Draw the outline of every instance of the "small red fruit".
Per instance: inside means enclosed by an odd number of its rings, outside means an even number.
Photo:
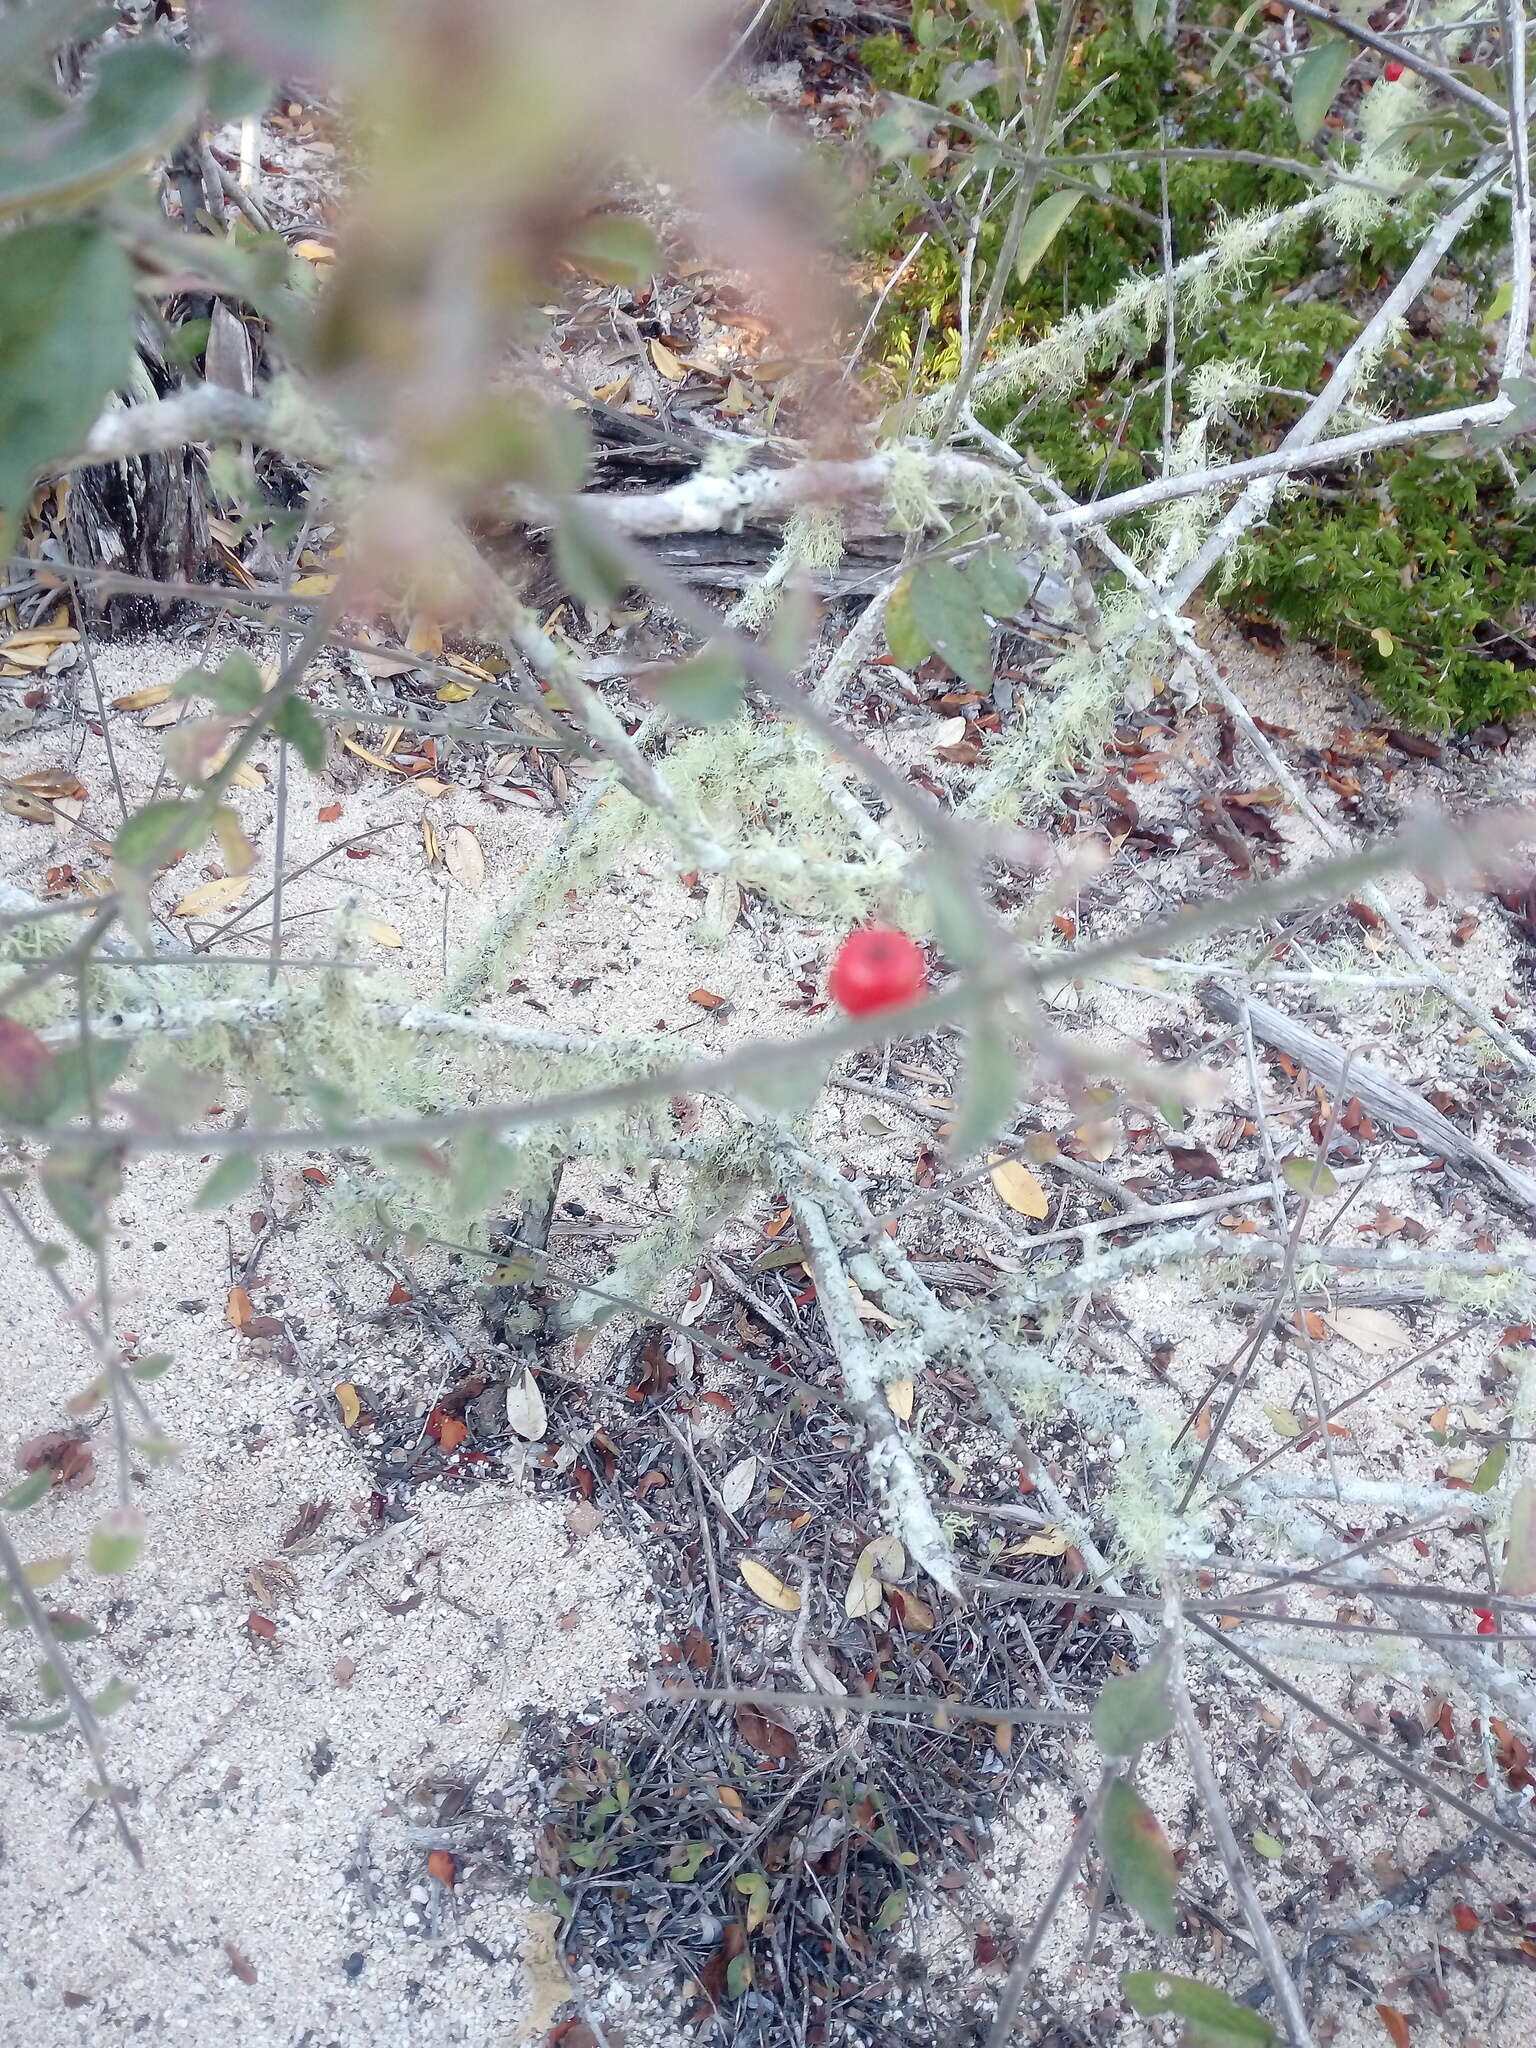
[[[1485,1609],[1473,1609],[1477,1619],[1477,1633],[1482,1636],[1495,1634],[1498,1630],[1498,1625],[1491,1610]]]
[[[927,988],[927,969],[922,950],[904,933],[892,927],[874,926],[849,933],[837,951],[828,978],[828,990],[833,1000],[850,1015],[863,1015],[916,1001]]]
[[[1402,62],[1397,60],[1390,60],[1384,67],[1383,76],[1386,82],[1395,82],[1401,78],[1405,68]]]

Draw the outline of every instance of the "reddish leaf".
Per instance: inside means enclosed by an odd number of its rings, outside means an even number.
[[[1175,1171],[1192,1177],[1219,1180],[1224,1178],[1220,1162],[1209,1149],[1202,1147],[1182,1147],[1170,1145],[1165,1148]]]
[[[0,1013],[0,1116],[29,1121],[44,1116],[51,1105],[53,1055],[37,1034],[10,1017]]]
[[[397,1306],[409,1303],[413,1298],[411,1292],[404,1284],[397,1281],[392,1288],[387,1300],[389,1305]]]
[[[1375,2009],[1395,2048],[1409,2048],[1411,2037],[1408,2019],[1400,2010],[1379,2002]]]
[[[444,1887],[451,1889],[455,1883],[456,1873],[456,1861],[448,1850],[438,1849],[431,1851],[427,1859],[428,1874]]]
[[[318,808],[317,817],[320,822],[330,823],[338,820],[341,816],[343,807],[340,802],[332,802]]]
[[[253,1609],[246,1616],[246,1626],[251,1635],[269,1641],[275,1638],[278,1632],[276,1622]]]

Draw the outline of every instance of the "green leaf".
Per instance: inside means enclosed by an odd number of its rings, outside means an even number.
[[[1130,1758],[1146,1745],[1161,1739],[1172,1731],[1173,1717],[1166,1695],[1167,1668],[1160,1658],[1134,1672],[1110,1678],[1101,1690],[1092,1712],[1092,1730],[1096,1743],[1106,1756]]]
[[[1292,82],[1292,114],[1299,140],[1303,143],[1311,141],[1320,130],[1347,73],[1353,56],[1353,45],[1342,37],[1325,33],[1298,66]]]
[[[590,520],[578,512],[563,516],[552,530],[557,573],[564,587],[584,604],[598,610],[609,608],[620,598],[631,581],[631,575]]]
[[[908,573],[894,586],[887,604],[884,623],[887,644],[892,657],[901,667],[911,670],[917,668],[932,650],[930,644],[918,626],[913,612],[912,599],[913,574]]]
[[[1245,35],[1249,24],[1264,4],[1264,0],[1250,0],[1233,26],[1231,33],[1210,67],[1210,79],[1218,78]]]
[[[8,1718],[4,1724],[8,1732],[19,1734],[43,1734],[57,1732],[68,1725],[71,1717],[68,1708],[49,1715],[35,1718]]]
[[[1337,1193],[1339,1184],[1333,1170],[1324,1162],[1312,1156],[1294,1156],[1281,1163],[1281,1174],[1287,1185],[1296,1193],[1315,1198],[1324,1198]]]
[[[47,1558],[32,1560],[23,1566],[22,1575],[28,1586],[35,1590],[41,1590],[55,1583],[67,1574],[73,1561],[68,1553]]]
[[[1127,1971],[1121,1976],[1120,1989],[1137,2014],[1149,2018],[1172,2013],[1202,2028],[1201,2039],[1212,2048],[1254,2048],[1275,2038],[1271,2024],[1250,2008],[1238,2004],[1222,1992],[1195,1979],[1154,1971]]]
[[[743,1952],[731,1958],[728,1964],[725,1982],[726,1998],[733,2000],[741,1998],[751,1986],[753,1981],[753,1966],[750,1954]]]
[[[656,236],[647,224],[633,217],[607,214],[590,217],[566,245],[564,254],[581,270],[604,282],[637,288],[646,283],[661,266],[662,256]]]
[[[1133,25],[1139,41],[1144,44],[1149,41],[1156,26],[1161,0],[1133,0]]]
[[[14,103],[0,118],[0,215],[51,207],[76,207],[99,194],[120,178],[147,165],[192,124],[198,111],[199,90],[195,71],[184,53],[164,38],[142,37],[101,50],[97,60],[94,90],[50,119],[21,119]]]
[[[1015,556],[1002,546],[994,544],[976,553],[963,572],[985,611],[998,621],[1010,618],[1028,602],[1034,584]]]
[[[1170,1938],[1176,1929],[1174,1897],[1178,1874],[1171,1849],[1156,1817],[1129,1786],[1117,1780],[1108,1793],[1099,1826],[1100,1841],[1117,1894],[1154,1931]]]
[[[99,1634],[94,1624],[82,1617],[63,1611],[52,1611],[47,1618],[56,1640],[63,1644],[72,1644],[94,1639]]]
[[[209,1210],[223,1207],[242,1193],[259,1179],[260,1163],[256,1156],[245,1153],[231,1153],[216,1165],[197,1193],[194,1206],[200,1210]]]
[[[297,695],[290,694],[284,701],[271,721],[271,729],[277,737],[290,743],[306,767],[317,774],[323,769],[326,746],[325,729],[308,703]]]
[[[135,1047],[131,1039],[113,1040],[91,1039],[88,1046],[77,1038],[56,1053],[54,1067],[56,1098],[51,1115],[56,1119],[68,1118],[76,1114],[89,1103],[92,1085],[99,1094],[109,1088],[119,1079],[134,1057]]]
[[[268,108],[276,94],[277,81],[271,72],[228,54],[218,54],[205,64],[203,70],[203,99],[209,125],[216,126],[250,115],[259,115]]]
[[[668,1871],[669,1879],[675,1883],[691,1883],[695,1881],[705,1860],[715,1852],[716,1844],[706,1840],[694,1840],[677,1846],[673,1851]],[[739,1876],[736,1884],[742,1884]]]
[[[932,130],[934,117],[929,109],[910,99],[894,94],[886,94],[883,99],[880,112],[864,129],[864,140],[881,162],[888,163],[924,147]]]
[[[88,1247],[95,1248],[101,1235],[103,1209],[99,1191],[93,1183],[92,1160],[72,1150],[66,1155],[55,1150],[44,1164],[39,1174],[39,1183],[50,1207],[70,1232]]]
[[[34,1505],[48,1493],[54,1476],[52,1469],[46,1462],[28,1474],[0,1500],[0,1510],[7,1512],[20,1512]]]
[[[1025,284],[1084,195],[1079,189],[1054,191],[1034,206],[1022,232],[1015,261],[1015,274],[1018,284]],[[1138,11],[1146,0],[1137,0]],[[1154,11],[1158,0],[1152,0]]]
[[[150,1381],[161,1376],[170,1368],[174,1361],[170,1354],[152,1354],[131,1363],[128,1368],[131,1378],[140,1381]]]
[[[540,1873],[530,1877],[527,1886],[527,1895],[532,1903],[550,1906],[563,1921],[569,1919],[574,1910],[574,1904],[569,1895],[557,1881]]]
[[[966,1158],[983,1146],[1012,1117],[1018,1096],[1020,1072],[1018,1056],[1008,1035],[994,1015],[987,1011],[976,1019],[970,1028],[962,1080],[947,1145],[953,1158]]]
[[[211,820],[199,804],[173,799],[161,799],[147,804],[129,816],[118,830],[113,847],[113,860],[125,868],[146,874],[174,859],[178,853],[191,851],[207,834]]]
[[[132,1683],[120,1677],[115,1677],[91,1699],[90,1704],[98,1719],[106,1719],[136,1698],[137,1689]]]
[[[1491,300],[1480,316],[1482,324],[1491,325],[1503,317],[1511,310],[1513,302],[1513,280],[1506,278],[1497,288]]]
[[[110,1511],[93,1530],[89,1539],[88,1556],[91,1568],[104,1575],[119,1575],[131,1569],[141,1553],[145,1538],[145,1519],[135,1508],[123,1507]]]
[[[668,713],[681,722],[706,725],[724,722],[738,715],[742,707],[744,680],[738,664],[724,650],[710,645],[660,678],[655,685],[656,694]]]
[[[881,1933],[890,1931],[900,1924],[906,1914],[908,1899],[906,1890],[896,1890],[887,1895],[874,1922],[874,1931]]]
[[[40,72],[44,58],[73,38],[83,40],[105,28],[114,18],[114,10],[102,4],[102,0],[40,0],[40,4],[13,8],[0,22],[0,78],[11,84],[27,72]]]
[[[1503,1593],[1525,1599],[1536,1593],[1536,1479],[1527,1477],[1519,1483],[1511,1506],[1506,1550],[1499,1588]]]
[[[196,668],[185,670],[174,685],[174,695],[181,698],[202,697],[228,715],[243,716],[257,710],[264,694],[263,678],[254,661],[245,653],[237,651],[228,655],[215,672]]]
[[[990,692],[994,679],[991,660],[991,630],[975,594],[960,571],[951,562],[936,560],[923,563],[913,575],[911,601],[914,620],[934,651],[972,687]]]
[[[1252,1846],[1256,1852],[1268,1860],[1277,1861],[1284,1857],[1285,1851],[1284,1843],[1265,1832],[1255,1832],[1251,1838]]]
[[[127,258],[111,236],[90,223],[72,222],[31,226],[0,239],[0,530],[23,511],[37,472],[76,452],[110,392],[130,376],[134,358],[134,286]]]
[[[1484,1457],[1471,1483],[1471,1490],[1478,1494],[1487,1494],[1499,1483],[1508,1462],[1510,1447],[1506,1441],[1495,1445]]]

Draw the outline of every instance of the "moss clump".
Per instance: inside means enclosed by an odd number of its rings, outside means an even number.
[[[1532,662],[1518,636],[1536,608],[1536,535],[1516,496],[1527,457],[1503,458],[1449,441],[1379,455],[1363,467],[1310,477],[1283,495],[1228,570],[1221,597],[1244,613],[1258,612],[1356,658],[1388,712],[1407,725],[1462,728],[1516,715],[1530,702]],[[1074,494],[1113,493],[1154,475],[1163,428],[1161,297],[1136,299],[1135,287],[1161,277],[1159,168],[1155,160],[1082,166],[1082,178],[1113,190],[1084,196],[1026,283],[1012,285],[995,348],[1031,342],[1120,296],[1128,309],[1061,378],[1034,376],[1016,396],[986,395],[976,409],[989,427],[1035,453]],[[1136,39],[1127,4],[1085,15],[1067,76],[1065,154],[1192,149],[1253,152],[1267,163],[1212,157],[1167,165],[1174,259],[1188,259],[1248,216],[1281,214],[1320,188],[1279,160],[1323,162],[1298,144],[1287,104],[1266,74],[1243,75],[1241,55],[1210,76],[1236,10],[1215,6],[1187,24],[1176,48]],[[1238,458],[1275,445],[1417,245],[1437,201],[1421,187],[1384,201],[1357,187],[1336,187],[1326,206],[1282,227],[1248,260],[1219,267],[1180,320],[1176,428],[1187,426],[1198,373],[1226,363],[1256,369],[1262,394],[1238,419],[1215,413],[1208,423],[1209,456]],[[1366,396],[1380,416],[1413,415],[1492,394],[1498,374],[1489,333],[1475,318],[1437,319],[1433,332],[1403,334],[1377,363]],[[957,268],[943,237],[934,234],[893,295],[880,341],[885,365],[920,392],[951,380],[960,366]],[[908,156],[873,183],[861,220],[866,246],[884,256],[909,245],[941,195],[961,220],[979,188],[987,149],[952,127],[947,161]],[[882,35],[863,46],[872,77],[891,92],[942,102],[960,67],[991,54],[968,8],[957,1],[914,10],[915,36]],[[1490,203],[1441,274],[1474,309],[1491,302],[1508,209]],[[1382,152],[1366,167],[1409,166],[1397,133],[1372,141],[1392,109],[1372,106],[1369,93],[1415,93],[1411,82],[1340,99],[1346,126]],[[1003,209],[997,207],[977,241],[977,280],[983,280],[1003,237]],[[972,102],[985,121],[1000,115],[995,87]],[[1440,135],[1429,126],[1406,147],[1440,148]],[[924,314],[928,331],[920,363],[911,360]]]

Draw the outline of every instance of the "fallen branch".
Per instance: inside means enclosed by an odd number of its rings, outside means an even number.
[[[1305,1067],[1331,1095],[1345,1085],[1372,1117],[1387,1123],[1396,1134],[1493,1180],[1509,1197],[1536,1213],[1536,1179],[1466,1134],[1412,1090],[1363,1059],[1350,1058],[1313,1033],[1255,997],[1247,999],[1246,1012],[1256,1037]],[[1224,1023],[1240,1024],[1246,1005],[1221,983],[1208,982],[1198,992],[1204,1009]]]

